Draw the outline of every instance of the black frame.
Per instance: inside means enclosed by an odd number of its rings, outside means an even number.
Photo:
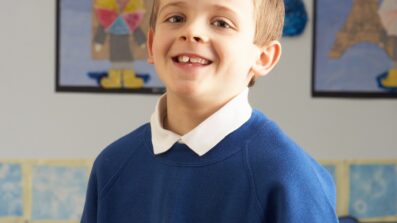
[[[56,73],[55,82],[55,92],[63,92],[86,93],[125,93],[148,94],[153,94],[157,95],[165,93],[165,87],[153,88],[145,88],[145,87],[138,89],[104,89],[99,87],[91,86],[61,86],[60,83],[60,55],[59,57],[60,51],[60,34],[61,30],[60,27],[61,7],[60,0],[56,0],[56,12],[55,16],[56,24],[55,22],[56,28],[55,26],[56,34],[55,59],[55,75]]]
[[[359,223],[359,220],[351,216],[342,216],[337,219],[342,220],[351,220],[349,221],[353,222]]]
[[[313,20],[312,43],[312,63],[311,70],[312,76],[311,87],[311,91],[312,97],[317,97],[317,98],[321,97],[330,98],[364,98],[362,99],[369,98],[397,98],[397,92],[364,92],[366,91],[358,92],[354,92],[342,91],[336,92],[324,91],[320,91],[315,89],[316,77],[315,73],[316,65],[316,37],[317,25],[316,27],[317,15],[316,11],[317,9],[317,2],[322,0],[313,0]]]

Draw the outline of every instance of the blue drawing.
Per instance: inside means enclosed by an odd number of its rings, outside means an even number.
[[[66,167],[44,166],[37,166],[33,168],[32,179],[32,220],[80,220],[83,208],[87,184],[87,171],[85,167]]]
[[[350,191],[349,214],[361,218],[371,218],[397,215],[397,166],[392,164],[356,164],[350,166]]]
[[[23,200],[22,179],[22,167],[18,164],[8,164],[0,163],[0,217],[23,217]]]
[[[301,0],[284,0],[285,6],[285,21],[283,29],[283,36],[296,36],[301,34],[304,30],[307,23],[308,18],[307,17],[307,12],[303,1]]]
[[[314,58],[314,90],[317,92],[346,93],[389,93],[395,94],[393,87],[395,80],[393,72],[391,72],[387,79],[382,76],[383,73],[388,73],[397,59],[395,44],[395,38],[389,37],[383,28],[378,14],[380,1],[376,0],[366,0],[362,1],[348,0],[318,0],[314,9],[316,20],[314,30],[315,47]]]

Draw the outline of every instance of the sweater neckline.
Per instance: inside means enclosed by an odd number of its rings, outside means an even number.
[[[166,165],[175,166],[206,166],[227,159],[240,151],[244,148],[256,131],[258,127],[258,119],[262,116],[260,112],[253,110],[250,118],[239,128],[228,135],[205,155],[199,156],[192,151],[187,145],[176,142],[169,151],[161,154],[155,155],[153,151],[153,146],[151,140],[151,130],[149,123],[145,133],[145,149],[153,159]]]

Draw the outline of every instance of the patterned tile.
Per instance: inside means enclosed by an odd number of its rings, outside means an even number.
[[[371,218],[397,215],[397,170],[396,165],[392,164],[352,164],[350,167],[350,186],[349,191],[350,191],[349,214],[361,218]]]
[[[0,217],[21,217],[23,214],[23,200],[22,177],[23,179],[22,173],[22,169],[21,165],[17,164],[12,164],[0,163]]]
[[[83,207],[87,184],[87,171],[85,167],[79,167],[49,166],[42,165],[33,167],[32,174],[32,220],[80,220]]]

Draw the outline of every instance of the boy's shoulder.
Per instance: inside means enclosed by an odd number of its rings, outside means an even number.
[[[146,137],[149,137],[148,132],[149,134],[150,128],[150,124],[146,123],[129,133],[116,140],[109,145],[99,154],[98,159],[100,159],[104,157],[108,158],[116,156],[122,156],[124,157],[133,152],[134,152],[134,148],[143,146],[143,145],[146,141]]]
[[[246,149],[248,167],[252,177],[252,181],[258,197],[260,204],[263,208],[268,207],[271,213],[273,207],[290,203],[302,204],[295,207],[299,209],[291,209],[291,214],[308,213],[300,208],[316,209],[319,214],[316,218],[326,213],[329,218],[334,217],[334,212],[336,201],[336,194],[332,177],[324,167],[323,167],[297,144],[273,122],[260,113],[256,112],[256,127],[254,130],[256,134],[248,143]],[[305,216],[311,218],[315,218],[312,216]],[[319,208],[318,204],[323,204]],[[271,198],[269,202],[269,195]]]
[[[259,113],[259,119],[257,119],[256,135],[253,137],[247,145],[247,154],[250,165],[253,170],[261,170],[256,172],[256,176],[260,178],[267,178],[274,177],[277,181],[279,176],[300,177],[304,178],[313,176],[313,174],[318,177],[324,177],[328,178],[328,173],[324,173],[324,168],[293,140],[275,123],[262,114]],[[284,180],[289,181],[286,177]]]
[[[145,139],[150,136],[148,131],[150,131],[150,125],[147,123],[138,128],[115,141],[102,150],[95,160],[94,164],[94,168],[97,172],[102,174],[106,178],[106,173],[113,174],[124,165],[139,148],[143,148],[149,139]]]
[[[263,157],[271,158],[271,156],[288,155],[304,155],[303,151],[275,122],[270,119],[260,111],[254,110],[252,119],[253,119],[252,131],[253,135],[250,140],[248,144],[250,152],[258,154],[258,158]],[[260,155],[263,154],[263,156]]]
[[[254,125],[254,129],[253,127],[254,134],[248,144],[249,150],[250,153],[254,153],[258,159],[266,159],[269,161],[273,159],[277,161],[281,158],[286,159],[294,157],[296,158],[301,157],[303,158],[308,156],[305,151],[290,138],[276,123],[268,118],[262,113],[258,111],[254,110],[253,115],[255,116],[253,121]]]

